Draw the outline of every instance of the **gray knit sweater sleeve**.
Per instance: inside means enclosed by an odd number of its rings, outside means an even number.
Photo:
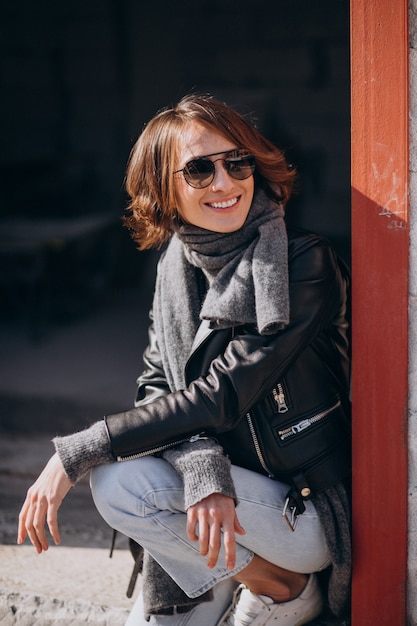
[[[74,485],[79,480],[93,467],[100,464],[114,462],[115,460],[112,454],[104,419],[84,430],[70,435],[54,438],[53,441],[56,451],[64,467],[66,474]]]
[[[201,438],[180,445],[163,453],[164,458],[171,463],[183,480],[185,504],[186,509],[213,493],[219,493],[233,498],[237,504],[236,493],[230,470],[230,460],[224,455],[222,447],[213,440],[208,438]]]
[[[203,438],[188,442],[164,452],[163,457],[171,463],[183,480],[184,488],[185,505],[187,509],[212,493],[219,493],[233,498],[237,505],[237,499],[234,485],[230,471],[231,461],[224,455],[222,447],[211,439]],[[102,420],[82,431],[70,435],[54,438],[53,442],[57,453],[71,482],[75,484],[94,466],[115,461],[111,451],[110,444],[104,420]]]

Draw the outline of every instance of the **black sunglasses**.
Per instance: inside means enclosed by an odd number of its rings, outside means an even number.
[[[209,186],[215,178],[215,161],[222,161],[227,172],[233,179],[242,180],[249,178],[254,173],[256,165],[254,156],[245,150],[237,149],[227,152],[219,152],[196,158],[188,162],[182,169],[178,170],[174,173],[182,172],[185,180],[191,187],[201,189]],[[208,157],[216,156],[219,154],[225,154],[225,157],[212,160]]]

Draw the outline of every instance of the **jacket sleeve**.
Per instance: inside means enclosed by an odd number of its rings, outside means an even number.
[[[243,327],[235,330],[214,331],[225,335],[224,348],[211,360],[206,372],[191,380],[185,389],[157,397],[154,401],[125,412],[106,416],[105,420],[113,454],[119,460],[140,453],[154,453],[173,443],[185,440],[196,434],[214,435],[232,429],[253,405],[268,393],[275,383],[280,379],[306,346],[310,343],[324,330],[331,326],[338,314],[345,298],[345,285],[340,273],[336,255],[328,243],[319,237],[305,237],[289,249],[290,295],[290,323],[285,329],[274,335],[260,335],[253,329]],[[198,349],[192,360],[199,362]]]
[[[135,407],[152,402],[159,397],[167,395],[170,391],[163,368],[162,361],[154,328],[153,321],[152,310],[149,315],[151,322],[148,333],[148,344],[143,356],[143,371],[137,380],[137,391],[135,401]]]

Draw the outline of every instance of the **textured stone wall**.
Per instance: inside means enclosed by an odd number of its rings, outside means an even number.
[[[409,310],[409,522],[408,577],[408,610],[409,626],[417,626],[417,0],[410,0],[410,144],[410,257]]]

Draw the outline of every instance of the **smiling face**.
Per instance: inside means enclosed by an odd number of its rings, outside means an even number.
[[[175,174],[175,191],[178,213],[184,221],[204,229],[221,233],[233,232],[242,227],[248,215],[254,194],[254,179],[253,175],[243,180],[236,180],[228,174],[221,159],[222,153],[226,153],[239,148],[223,136],[197,123],[193,122],[186,126],[180,140],[178,152],[178,169],[182,168],[192,159],[207,155],[218,155],[209,158],[215,163],[215,176],[210,185],[202,189],[197,189],[188,185],[181,171]]]

